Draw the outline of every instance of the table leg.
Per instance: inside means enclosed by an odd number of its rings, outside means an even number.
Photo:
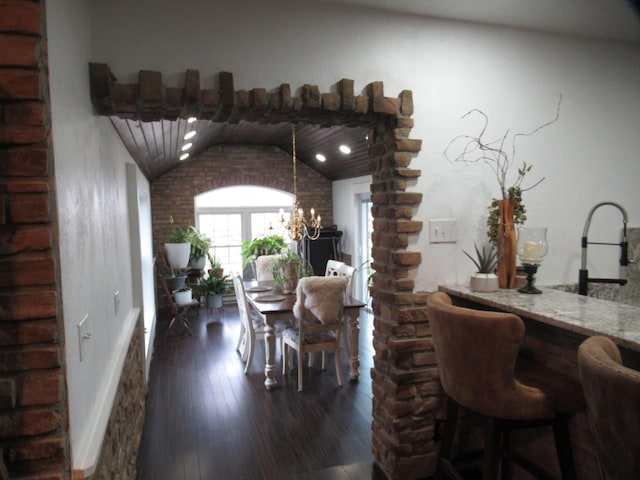
[[[351,351],[350,366],[350,377],[352,381],[359,377],[359,368],[360,364],[359,357],[359,309],[348,313],[349,318],[350,338],[349,337]]]
[[[276,375],[275,366],[275,343],[276,339],[274,326],[267,322],[265,326],[265,334],[264,338],[265,342],[265,352],[266,356],[265,373],[265,387],[268,389],[273,389],[276,387],[277,383],[275,376]]]

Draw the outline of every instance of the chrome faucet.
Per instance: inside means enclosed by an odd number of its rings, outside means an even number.
[[[619,245],[621,248],[621,254],[619,262],[621,266],[626,266],[633,260],[629,260],[628,255],[627,226],[628,217],[625,208],[618,204],[613,202],[602,202],[595,205],[589,213],[585,224],[581,241],[582,251],[581,268],[579,272],[579,284],[578,293],[581,295],[587,295],[588,291],[588,283],[613,283],[623,285],[627,283],[627,279],[595,278],[589,278],[587,267],[587,244],[612,245]],[[593,214],[599,207],[609,205],[617,208],[621,211],[623,218],[623,228],[622,241],[619,243],[597,242],[587,242],[587,236]]]

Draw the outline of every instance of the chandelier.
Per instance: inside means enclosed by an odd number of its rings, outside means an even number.
[[[304,237],[314,240],[319,239],[321,224],[321,218],[319,214],[317,216],[314,208],[310,208],[310,215],[309,219],[305,218],[303,210],[299,205],[297,198],[297,184],[296,153],[295,124],[292,128],[292,150],[293,172],[293,186],[294,198],[293,215],[280,208],[279,217],[279,221],[287,232],[292,240],[299,242]]]

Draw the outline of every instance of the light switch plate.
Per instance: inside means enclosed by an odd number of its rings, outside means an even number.
[[[430,243],[457,243],[457,221],[454,219],[433,219],[429,221],[429,233]]]

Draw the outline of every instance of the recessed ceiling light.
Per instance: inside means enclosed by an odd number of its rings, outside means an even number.
[[[194,137],[195,136],[197,132],[194,130],[193,130],[184,135],[184,140],[187,140]]]
[[[181,150],[184,151],[185,151],[191,148],[192,147],[192,143],[188,143],[184,145],[183,145]]]
[[[197,119],[196,117],[189,117],[187,120],[188,123],[192,123],[198,120]]]
[[[351,149],[347,146],[345,145],[341,145],[339,148],[341,152],[345,154],[349,154],[351,153]]]
[[[185,153],[183,154],[178,158],[182,161],[183,160],[185,160],[189,157],[189,153]]]
[[[327,161],[326,160],[326,157],[322,154],[318,153],[315,157],[318,161],[323,162]]]

